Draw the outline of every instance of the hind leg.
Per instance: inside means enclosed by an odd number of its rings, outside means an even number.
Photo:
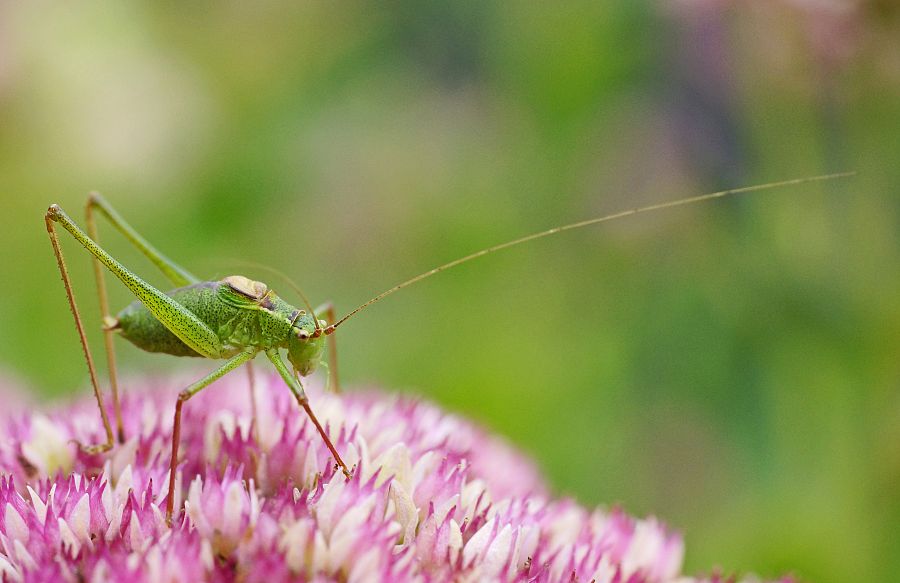
[[[51,218],[47,217],[45,220],[49,236],[64,285],[68,300],[85,358],[93,390],[101,416],[106,435],[106,441],[100,444],[86,445],[78,443],[79,447],[84,451],[91,454],[108,451],[112,448],[114,441],[113,431],[103,403],[102,395],[99,385],[93,358],[90,350],[80,314],[76,303],[67,268]]]
[[[98,214],[106,218],[116,230],[123,234],[125,238],[162,270],[169,280],[178,287],[197,282],[197,278],[161,254],[130,226],[100,194],[93,192],[89,195],[85,208],[85,217],[88,236],[95,242],[99,242],[96,216]],[[125,438],[122,422],[119,398],[118,379],[113,337],[114,333],[109,323],[112,322],[102,264],[98,258],[93,259],[94,272],[104,331],[104,340],[116,425],[116,435],[119,442],[124,442]]]

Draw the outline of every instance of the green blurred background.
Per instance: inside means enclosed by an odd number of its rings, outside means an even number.
[[[393,296],[341,330],[341,371],[345,382],[425,395],[500,432],[539,460],[555,490],[590,505],[619,503],[631,513],[657,515],[686,535],[688,573],[721,568],[775,575],[788,571],[817,582],[888,580],[900,570],[900,240],[900,9],[891,2],[498,2],[114,3],[0,2],[0,178],[3,299],[0,303],[0,363],[10,375],[22,377],[39,399],[85,391],[86,373],[42,221],[47,204],[56,201],[78,218],[88,190],[99,189],[142,233],[194,272],[212,277],[239,271],[277,283],[268,274],[235,264],[248,260],[276,267],[298,280],[315,303],[333,298],[340,314],[406,277],[482,247],[554,225],[648,203],[729,187],[848,169],[861,172],[854,179],[769,192],[633,218],[544,240],[478,261]],[[122,367],[133,374],[198,366],[198,362],[143,354],[121,344]],[[80,302],[88,317],[97,314],[88,257],[65,239]],[[104,224],[104,241],[114,254],[161,286],[164,280]],[[130,301],[127,292],[112,288],[116,308]],[[96,320],[90,320],[95,351],[102,347]]]

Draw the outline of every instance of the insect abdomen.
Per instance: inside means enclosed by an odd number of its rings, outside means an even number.
[[[134,301],[118,314],[114,328],[125,338],[142,350],[179,356],[202,356],[185,344],[159,321],[151,313],[140,301]],[[220,282],[204,282],[173,290],[166,294],[205,321],[215,302]]]

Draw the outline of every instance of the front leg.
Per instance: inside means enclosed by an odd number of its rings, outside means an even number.
[[[336,393],[340,393],[338,370],[336,339],[334,334],[329,334],[327,340],[328,364],[329,372],[328,376],[330,389]],[[329,301],[315,309],[315,317],[317,320],[321,317],[325,318],[326,326],[335,323],[336,315],[333,303]]]
[[[352,474],[340,456],[333,444],[316,417],[310,407],[308,399],[302,386],[298,380],[293,376],[284,363],[277,349],[272,349],[266,350],[266,355],[273,364],[294,395],[298,403],[305,411],[312,422],[346,478],[351,478]]]

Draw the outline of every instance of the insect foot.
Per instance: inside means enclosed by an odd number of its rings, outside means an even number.
[[[357,466],[353,465],[350,469],[341,466],[337,463],[335,463],[332,470],[336,471],[340,469],[347,481],[351,480],[356,472]]]
[[[112,449],[113,445],[112,443],[95,444],[90,445],[81,443],[81,442],[75,439],[71,439],[68,443],[74,443],[79,449],[79,450],[88,455],[95,455],[108,452]]]

